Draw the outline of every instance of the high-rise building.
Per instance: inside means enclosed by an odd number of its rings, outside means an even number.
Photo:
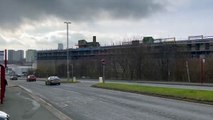
[[[58,48],[59,50],[63,50],[63,44],[62,43],[58,43]]]
[[[17,50],[19,51],[15,51],[15,55],[14,60],[16,62],[22,62],[24,59],[24,51],[22,50]]]
[[[26,62],[29,63],[34,63],[36,61],[37,55],[37,51],[35,50],[30,49],[26,51]]]
[[[14,57],[15,51],[13,50],[8,50],[8,63],[13,63],[14,61]]]
[[[8,63],[12,63],[10,64],[17,63],[22,63],[24,59],[24,51],[22,50],[14,51],[16,50],[8,50]]]
[[[3,64],[4,62],[4,52],[6,51],[0,51],[0,63]]]

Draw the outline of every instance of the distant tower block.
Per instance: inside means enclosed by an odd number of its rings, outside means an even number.
[[[58,43],[58,48],[59,50],[63,50],[63,44],[62,43]]]

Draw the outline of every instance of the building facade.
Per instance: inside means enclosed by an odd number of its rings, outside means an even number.
[[[15,50],[8,50],[8,63],[13,63],[14,62],[14,58]]]
[[[24,58],[24,51],[22,50],[16,50],[18,51],[12,50],[8,50],[8,63],[10,64],[23,63],[24,61],[23,62]]]
[[[101,46],[95,47],[84,47],[73,49],[69,49],[69,59],[73,59],[73,60],[77,59],[86,58],[97,56],[108,56],[112,55],[125,54],[126,50],[134,48],[146,47],[149,51],[152,54],[159,55],[163,52],[172,52],[169,50],[176,50],[177,53],[184,53],[188,54],[192,57],[198,57],[202,56],[203,57],[207,57],[211,55],[213,55],[213,38],[209,38],[207,39],[186,40],[173,41],[161,42],[145,43],[141,40],[135,40],[131,42],[125,43],[121,45],[108,46],[100,47]],[[66,50],[45,50],[43,51],[38,51],[37,58],[39,60],[66,60],[67,52]],[[81,46],[81,41],[80,44]]]
[[[0,64],[3,64],[5,59],[4,60],[5,55],[5,51],[1,51],[0,49]]]
[[[175,40],[175,38],[165,39],[154,39],[149,37],[141,40],[134,40],[130,42],[125,42],[120,45],[106,46],[93,46],[88,47],[84,46],[87,42],[84,42],[84,44],[80,43],[81,47],[74,49],[68,49],[69,57],[68,59],[70,68],[74,67],[74,75],[78,77],[84,76],[88,76],[93,78],[97,78],[102,75],[102,67],[101,60],[105,59],[106,63],[106,77],[113,79],[138,79],[155,80],[159,80],[188,81],[187,77],[186,68],[186,62],[189,63],[189,69],[191,76],[192,81],[198,81],[200,69],[200,59],[205,59],[206,72],[206,79],[211,82],[213,78],[211,64],[213,60],[213,38],[205,38],[189,40]],[[67,50],[46,50],[44,51],[38,51],[37,58],[37,65],[38,69],[42,70],[47,71],[52,74],[58,74],[62,76],[66,76],[66,68]]]
[[[32,63],[36,62],[37,58],[37,51],[35,50],[30,49],[26,51],[26,62],[28,63]]]

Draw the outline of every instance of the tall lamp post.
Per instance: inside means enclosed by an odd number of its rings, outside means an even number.
[[[67,82],[70,78],[70,74],[68,73],[70,73],[69,68],[69,24],[71,24],[71,22],[64,22],[67,26]]]

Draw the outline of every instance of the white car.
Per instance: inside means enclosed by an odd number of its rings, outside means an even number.
[[[52,85],[52,84],[56,85],[60,85],[61,81],[60,83],[60,78],[57,76],[49,76],[47,80],[45,82],[46,85]]]
[[[6,113],[2,111],[0,111],[0,120],[9,120],[9,115]]]

